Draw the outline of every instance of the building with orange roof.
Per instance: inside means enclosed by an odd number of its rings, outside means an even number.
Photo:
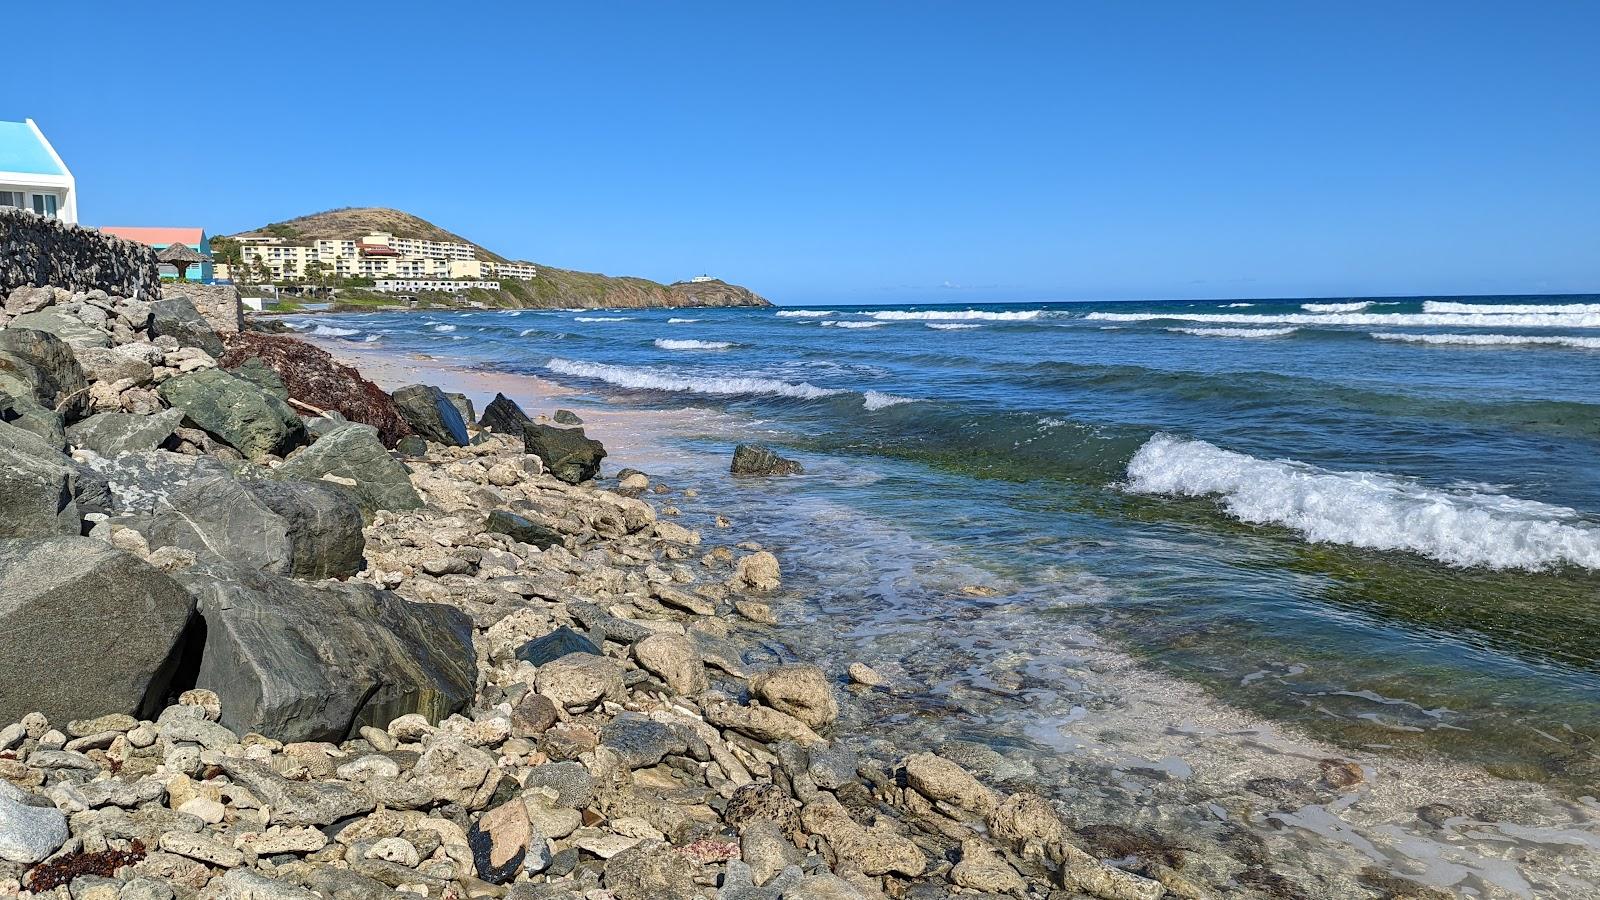
[[[209,259],[203,263],[189,265],[184,273],[177,273],[175,265],[164,263],[160,266],[162,278],[197,281],[210,284],[214,278],[213,264],[210,260],[212,253],[208,236],[202,227],[150,227],[128,226],[103,226],[98,229],[104,233],[139,242],[160,250],[180,242]]]

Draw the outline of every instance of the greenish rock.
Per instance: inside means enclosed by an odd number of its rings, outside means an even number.
[[[22,327],[14,320],[11,327],[0,330],[0,389],[19,399],[27,396],[44,408],[62,414],[68,421],[74,421],[85,413],[88,407],[88,382],[71,346],[50,332]]]
[[[426,456],[428,448],[426,440],[414,435],[410,435],[400,439],[396,445],[396,450],[404,456],[412,458],[420,458]]]
[[[254,460],[268,454],[283,455],[306,440],[302,421],[286,403],[252,383],[221,370],[210,369],[170,378],[157,391],[168,406],[183,409],[186,420]]]
[[[516,514],[505,510],[494,510],[488,515],[483,530],[494,533],[503,534],[517,541],[536,546],[542,550],[563,543],[563,536],[560,532]]]
[[[562,428],[536,423],[524,426],[524,442],[526,452],[537,455],[554,477],[573,485],[593,478],[598,474],[601,460],[607,455],[601,442],[587,438],[581,428]]]
[[[197,598],[206,629],[195,686],[216,691],[222,703],[222,724],[237,733],[267,733],[282,741],[341,741],[364,725],[385,728],[394,718],[415,712],[434,722],[466,707],[474,696],[477,672],[471,617],[455,608],[437,604],[413,603],[369,585],[329,581],[308,583],[236,567],[200,566],[178,576]]]
[[[212,477],[195,482],[173,493],[151,521],[147,534],[153,546],[173,546],[192,551],[204,563],[224,562],[269,573],[309,579],[347,578],[364,568],[363,515],[352,499],[332,484],[316,482],[242,481],[227,477]]]
[[[575,426],[584,424],[582,419],[577,414],[565,409],[558,409],[553,416],[553,421],[559,424],[564,425]]]
[[[109,347],[111,343],[111,335],[105,331],[90,325],[79,317],[52,308],[16,317],[10,324],[12,328],[36,330],[50,333],[74,348]]]
[[[149,416],[113,412],[96,414],[66,429],[67,438],[73,446],[90,450],[103,456],[113,457],[130,452],[144,452],[154,450],[166,443],[183,420],[185,413],[180,409],[167,409]]]
[[[116,713],[151,719],[162,708],[170,681],[178,665],[195,603],[194,597],[170,577],[136,557],[91,538],[54,536],[0,540],[0,633],[6,636],[6,650],[0,657],[0,720],[12,722],[37,709],[55,723]]]
[[[155,336],[169,336],[177,340],[181,346],[199,347],[214,357],[221,357],[224,352],[223,342],[215,330],[199,312],[187,297],[177,297],[150,303],[151,319],[149,331]]]
[[[459,411],[443,391],[431,385],[416,384],[403,387],[393,392],[392,398],[402,417],[417,435],[433,442],[451,446],[467,446],[469,441],[468,433]]]
[[[77,469],[69,458],[35,434],[9,424],[0,424],[0,536],[9,538],[56,534],[77,535],[81,532],[81,515],[76,500]]]
[[[287,401],[290,397],[290,393],[279,375],[265,362],[259,358],[253,357],[228,370],[236,376],[248,381],[281,400]]]
[[[328,475],[355,481],[355,486],[338,485],[349,493],[368,520],[379,510],[399,511],[420,508],[423,504],[410,481],[409,471],[384,448],[374,427],[357,423],[350,423],[328,431],[312,445],[300,451],[275,470],[276,476],[305,481],[317,481]]]
[[[742,443],[736,446],[730,468],[731,474],[746,476],[764,476],[802,474],[803,468],[800,463],[782,457],[764,445]]]
[[[37,403],[32,397],[25,394],[18,396],[0,390],[0,423],[7,423],[36,435],[58,450],[65,450],[66,440],[63,417]]]

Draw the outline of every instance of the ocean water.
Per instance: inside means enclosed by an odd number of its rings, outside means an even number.
[[[1105,812],[1118,803],[1180,834],[1206,827],[1161,798],[1175,780],[1195,791],[1194,759],[1157,751],[1205,731],[1160,718],[1155,683],[1190,705],[1215,704],[1324,745],[1415,766],[1531,783],[1586,824],[1577,848],[1600,853],[1594,798],[1600,784],[1600,297],[1437,298],[754,309],[341,314],[295,322],[324,339],[551,380],[573,391],[572,407],[677,410],[662,478],[707,485],[704,505],[683,504],[686,523],[699,527],[718,511],[782,553],[808,650],[872,662],[898,681],[892,696],[864,698],[860,715],[886,735],[941,743],[974,759],[999,751],[1005,776],[1058,785],[1093,762],[1113,787],[1076,801]],[[1537,876],[1455,859],[1447,869],[1415,861],[1414,843],[1348,850],[1434,884],[1491,896],[1543,896]],[[806,464],[806,477],[740,483],[724,477],[733,441],[763,440]],[[1148,797],[1112,797],[1142,777]],[[1302,810],[1292,826],[1311,835],[1318,820]]]

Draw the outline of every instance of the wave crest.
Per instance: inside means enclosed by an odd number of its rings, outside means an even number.
[[[781,310],[777,312],[775,316],[789,318],[801,318],[824,317],[835,315],[834,311],[828,310]]]
[[[553,358],[544,367],[551,372],[596,380],[626,388],[721,395],[766,395],[805,399],[812,399],[846,393],[842,390],[821,388],[805,382],[792,383],[771,379],[743,377],[693,376],[667,370],[642,367],[629,367]]]
[[[1001,312],[974,310],[948,311],[896,311],[873,312],[866,314],[871,318],[881,321],[975,320],[996,321],[1029,321],[1037,318],[1044,312],[1040,310],[1014,311]]]
[[[734,346],[734,342],[726,341],[655,339],[653,345],[661,349],[672,350],[719,350],[728,349]]]
[[[1577,337],[1493,334],[1441,334],[1379,333],[1369,335],[1374,339],[1386,341],[1396,341],[1442,345],[1499,346],[1543,345],[1583,349],[1600,349],[1600,337]]]
[[[1520,314],[1516,315],[1440,313],[1341,313],[1320,314],[1298,313],[1278,314],[1180,313],[1125,313],[1091,312],[1085,318],[1092,321],[1141,322],[1164,320],[1241,325],[1356,325],[1360,326],[1531,327],[1600,328],[1600,313],[1586,314]]]
[[[1246,328],[1208,328],[1204,327],[1188,328],[1170,328],[1166,331],[1197,336],[1207,336],[1237,338],[1261,338],[1278,337],[1294,333],[1299,329],[1291,326],[1289,327],[1250,329]]]
[[[1356,312],[1367,309],[1373,305],[1373,301],[1360,301],[1358,302],[1324,303],[1307,303],[1301,304],[1301,309],[1309,312],[1332,313]]]

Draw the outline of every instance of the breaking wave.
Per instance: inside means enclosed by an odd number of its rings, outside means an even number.
[[[867,390],[863,396],[863,405],[868,411],[881,409],[905,403],[919,402],[915,399],[872,390]]]
[[[1255,306],[1255,304],[1250,302],[1238,302],[1234,303],[1223,304],[1223,308],[1246,308]]]
[[[1030,321],[1043,314],[1043,310],[1014,311],[1004,312],[969,310],[960,311],[883,311],[868,313],[869,317],[881,321],[972,320],[1001,321]]]
[[[1424,301],[1422,310],[1427,313],[1517,314],[1600,314],[1600,304],[1480,304],[1444,301]]]
[[[1284,336],[1296,332],[1298,328],[1292,327],[1248,329],[1244,328],[1168,328],[1169,332],[1181,333],[1190,335],[1238,338],[1263,338]]]
[[[834,311],[828,310],[781,310],[777,312],[775,316],[789,318],[800,318],[823,317],[835,315]]]
[[[1140,322],[1162,320],[1189,321],[1218,324],[1253,325],[1339,325],[1384,326],[1525,327],[1550,327],[1587,328],[1600,327],[1600,313],[1560,314],[1369,313],[1288,314],[1166,313],[1123,313],[1093,312],[1085,316],[1089,321]]]
[[[848,328],[872,328],[882,326],[882,322],[845,321],[841,320],[831,320],[820,323],[822,326]]]
[[[961,330],[982,328],[982,324],[970,323],[941,323],[929,322],[924,324],[929,328],[939,330]]]
[[[1586,349],[1600,349],[1600,337],[1576,337],[1492,334],[1439,334],[1383,333],[1371,333],[1372,339],[1443,345],[1498,346],[1541,345]]]
[[[319,324],[312,329],[310,333],[315,336],[338,337],[347,337],[356,335],[361,333],[359,329],[343,328]]]
[[[657,348],[669,350],[719,350],[728,349],[734,346],[733,342],[725,341],[657,339],[653,343]]]
[[[625,316],[603,317],[584,317],[580,316],[574,318],[574,321],[587,323],[610,322],[630,321],[632,317]]]
[[[444,333],[452,332],[456,330],[457,326],[452,324],[437,324],[433,326],[433,331]]]
[[[667,320],[669,324],[682,324],[699,322],[701,320],[697,318],[680,318],[674,317]]]
[[[1331,471],[1289,460],[1265,460],[1220,448],[1204,441],[1185,439],[1162,433],[1154,436],[1136,452],[1127,467],[1127,489],[1136,493],[1215,498],[1231,516],[1248,524],[1286,526],[1308,540],[1380,550],[1414,552],[1454,566],[1537,570],[1569,565],[1600,569],[1600,528],[1581,519],[1575,510],[1497,494],[1440,490],[1384,474]]]
[[[552,358],[545,366],[550,372],[596,380],[627,388],[720,395],[766,395],[805,399],[812,399],[847,393],[841,390],[820,388],[805,382],[793,383],[754,377],[698,377],[656,368],[618,366]]]
[[[1301,309],[1309,312],[1328,313],[1335,313],[1356,312],[1367,309],[1373,305],[1373,301],[1362,301],[1358,302],[1328,303],[1309,303],[1301,304]]]

